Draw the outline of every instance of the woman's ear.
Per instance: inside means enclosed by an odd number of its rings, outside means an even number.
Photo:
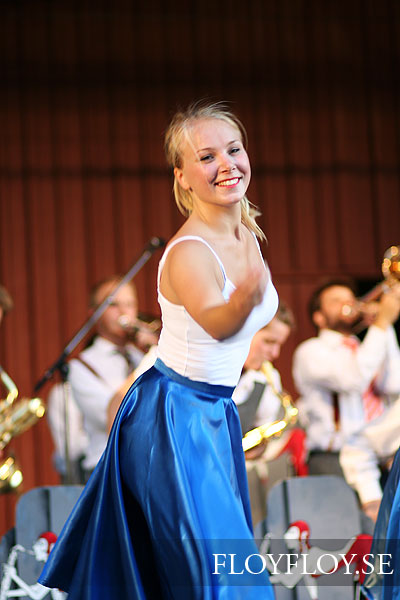
[[[175,166],[174,171],[174,175],[180,186],[185,190],[190,190],[190,187],[186,180],[182,169]]]

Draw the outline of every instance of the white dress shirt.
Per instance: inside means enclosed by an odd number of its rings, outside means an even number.
[[[125,359],[118,351],[118,347],[111,342],[99,336],[90,347],[84,350],[80,355],[84,361],[94,369],[96,375],[77,359],[73,359],[69,364],[69,379],[75,400],[83,415],[84,423],[89,439],[83,466],[88,471],[95,467],[105,448],[108,436],[107,427],[107,408],[111,399],[127,377],[127,363]],[[134,364],[138,365],[144,355],[134,345],[126,345]]]
[[[382,490],[380,484],[381,473],[379,467],[380,462],[393,457],[400,445],[400,396],[396,401],[379,417],[351,436],[344,445],[340,453],[340,461],[346,480],[358,493],[362,504],[382,498]]]
[[[294,354],[293,365],[294,380],[301,397],[298,403],[300,421],[307,431],[307,449],[339,451],[346,439],[365,424],[365,416],[362,396],[369,386],[372,380],[376,377],[374,384],[377,391],[382,395],[400,394],[400,352],[398,342],[393,327],[384,330],[375,326],[370,326],[363,341],[355,352],[343,343],[344,336],[336,331],[325,329],[321,330],[318,336],[305,341],[299,345]],[[338,393],[340,427],[336,429],[335,424],[333,394]]]
[[[55,384],[51,389],[47,398],[47,405],[46,414],[49,426],[56,450],[57,460],[61,458],[64,470],[65,452],[65,426],[64,393],[63,384]],[[69,430],[68,445],[69,457],[71,461],[75,461],[80,458],[85,454],[88,443],[88,437],[83,425],[83,419],[82,414],[76,403],[72,391],[68,391],[67,404],[68,432]]]

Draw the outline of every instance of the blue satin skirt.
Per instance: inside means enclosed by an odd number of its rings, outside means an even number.
[[[42,584],[69,592],[69,600],[140,600],[158,598],[177,600],[245,600],[274,599],[274,593],[253,538],[246,473],[241,441],[241,429],[236,407],[231,398],[232,388],[196,382],[179,375],[157,360],[155,366],[141,376],[129,390],[115,419],[106,450],[65,525],[39,579]]]
[[[400,600],[400,447],[394,459],[385,488],[375,528],[371,550],[371,557],[369,562],[374,565],[374,570],[366,576],[363,588],[365,595],[371,600]]]

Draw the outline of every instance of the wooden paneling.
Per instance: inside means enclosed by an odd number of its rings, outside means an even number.
[[[172,111],[199,97],[228,100],[247,125],[253,177],[248,197],[263,211],[259,221],[270,242],[263,247],[280,294],[295,311],[297,326],[278,362],[286,386],[295,395],[291,373],[291,357],[296,344],[314,333],[305,309],[313,286],[324,276],[342,274],[379,281],[382,254],[390,244],[399,244],[400,202],[400,146],[398,70],[400,51],[400,9],[397,0],[321,2],[317,0],[258,0],[245,4],[231,0],[218,11],[213,2],[153,1],[131,3],[126,1],[87,3],[34,1],[2,2],[0,8],[0,66],[3,87],[0,97],[0,280],[14,296],[15,306],[0,329],[0,362],[20,387],[21,395],[31,396],[34,384],[85,321],[89,288],[98,280],[114,272],[126,272],[152,236],[170,238],[182,222],[172,197],[172,178],[163,156],[162,137]],[[52,445],[45,420],[9,444],[17,454],[25,474],[25,489],[58,480],[51,462]],[[141,310],[158,315],[155,288],[158,252],[136,277]],[[0,497],[0,534],[12,524],[15,499],[14,495]]]

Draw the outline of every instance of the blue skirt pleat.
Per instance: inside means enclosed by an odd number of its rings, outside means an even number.
[[[241,429],[236,407],[231,398],[232,388],[191,381],[175,373],[158,360],[155,366],[141,376],[129,390],[115,419],[106,450],[66,523],[40,577],[41,584],[69,591],[69,600],[153,599],[158,598],[177,600],[235,600],[272,599],[274,595],[265,569],[257,558],[258,551],[253,538],[246,472],[241,442]],[[252,556],[252,562],[245,561]]]
[[[374,532],[373,540],[370,553],[372,557],[370,561],[374,566],[374,570],[366,576],[363,588],[365,595],[371,600],[400,600],[400,448],[396,453],[388,479],[385,486],[382,500]]]

